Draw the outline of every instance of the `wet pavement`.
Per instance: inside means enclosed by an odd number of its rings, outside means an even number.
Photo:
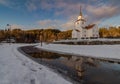
[[[35,61],[39,63],[47,66],[51,68],[56,70],[59,73],[63,75],[64,75],[65,79],[67,77],[74,81],[76,81],[76,83],[85,84],[120,84],[120,64],[111,62],[102,61],[98,59],[91,58],[80,56],[76,56],[61,54],[50,52],[42,50],[39,49],[33,46],[27,46],[25,47],[21,47],[20,49],[27,54],[27,56],[34,60]]]

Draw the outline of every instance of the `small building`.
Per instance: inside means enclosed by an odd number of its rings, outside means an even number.
[[[81,7],[80,10],[80,14],[77,19],[74,23],[74,27],[75,26],[72,32],[72,38],[76,39],[80,39],[85,38],[83,39],[90,38],[98,38],[99,37],[99,33],[98,28],[96,25],[97,24],[92,24],[86,25],[86,23],[85,25],[86,21],[83,16],[81,11]]]
[[[17,41],[13,38],[9,39],[6,39],[0,42],[3,43],[15,43]]]

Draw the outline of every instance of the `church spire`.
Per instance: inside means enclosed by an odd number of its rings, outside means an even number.
[[[77,20],[84,22],[85,20],[82,14],[82,7],[80,5],[80,13]]]
[[[82,7],[80,5],[80,16],[82,16],[82,10],[81,12]]]

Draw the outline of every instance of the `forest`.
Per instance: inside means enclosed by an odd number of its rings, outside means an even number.
[[[6,29],[4,30],[0,30],[0,41],[2,41],[10,39],[16,39],[14,40],[18,43],[33,43],[42,41],[46,42],[50,42],[63,39],[71,39],[72,30],[62,31],[61,31],[57,29],[41,29],[27,30],[15,29],[9,30],[11,29]],[[104,28],[99,28],[99,34],[100,38],[120,38],[120,26],[118,27],[111,27],[107,28],[103,27]]]
[[[120,38],[120,26],[118,27],[112,27],[112,26],[108,28],[102,27],[104,28],[99,28],[99,34],[100,38]]]
[[[72,30],[65,31],[61,31],[57,29],[42,29],[28,30],[15,29],[9,30],[11,29],[8,29],[4,30],[0,30],[0,41],[4,41],[5,40],[9,41],[9,39],[16,39],[14,40],[18,43],[31,43],[40,42],[41,40],[45,42],[51,42],[56,40],[65,39],[71,38],[71,34]]]

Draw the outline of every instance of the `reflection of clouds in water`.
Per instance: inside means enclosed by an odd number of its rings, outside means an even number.
[[[48,59],[44,61],[47,61],[48,64],[51,65],[50,63],[52,60],[57,70],[58,70],[59,68],[61,73],[65,73],[65,76],[67,73],[68,77],[72,78],[72,77],[77,79],[74,79],[79,81],[83,80],[85,83],[92,84],[94,82],[100,83],[103,82],[103,84],[111,84],[109,83],[113,84],[114,81],[115,84],[119,84],[120,80],[119,82],[120,69],[120,65],[115,63],[111,63],[102,61],[97,59],[84,57],[80,57],[67,55],[57,54],[59,55],[53,54],[51,54],[51,56],[53,55],[60,56],[60,58],[57,58],[57,63],[55,58],[55,61],[54,58],[49,59],[45,58]],[[48,55],[50,55],[50,53],[45,54]],[[106,81],[103,80],[107,79],[106,80]],[[98,66],[100,67],[97,67]],[[110,79],[112,80],[109,80]]]

